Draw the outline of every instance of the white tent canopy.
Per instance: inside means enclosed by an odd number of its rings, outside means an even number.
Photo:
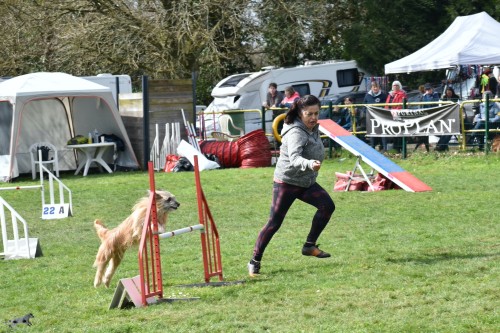
[[[484,12],[472,15],[457,17],[444,33],[428,44],[419,50],[403,58],[385,65],[385,74],[398,73],[407,73],[421,71],[450,68],[458,65],[476,65],[500,64],[500,23]]]
[[[76,170],[76,156],[72,149],[66,149],[67,141],[78,134],[86,136],[96,128],[100,134],[113,134],[122,139],[126,150],[119,152],[117,161],[113,161],[112,151],[106,159],[110,162],[126,168],[138,168],[138,162],[132,149],[131,144],[109,88],[86,80],[62,73],[46,73],[42,72],[19,76],[0,83],[0,180],[9,181],[22,173],[29,173],[31,169],[29,147],[33,144],[39,142],[51,142],[58,150],[60,170]]]

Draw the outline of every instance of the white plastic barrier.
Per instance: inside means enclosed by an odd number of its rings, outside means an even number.
[[[42,164],[40,166],[40,185],[17,186],[13,187],[0,187],[1,190],[41,189],[42,214],[42,219],[51,219],[64,218],[72,215],[72,191],[64,184]],[[44,172],[48,173],[47,174],[49,186],[49,202],[45,202]],[[55,196],[55,191],[54,182],[58,182],[58,189],[59,199],[56,203]],[[65,201],[65,193],[67,193],[68,202]],[[41,160],[41,151],[39,151],[39,160]]]
[[[40,172],[41,185],[42,189],[42,219],[53,219],[64,218],[72,215],[72,193],[70,189],[65,185],[53,174],[44,166],[42,165]],[[45,192],[43,175],[43,171],[47,172],[49,183],[49,197],[50,201],[47,203],[45,200]],[[55,200],[55,191],[54,182],[58,182],[58,189],[59,199],[57,203]],[[67,193],[68,202],[65,201],[65,193]]]
[[[28,231],[28,227],[26,221],[0,196],[0,220],[2,239],[2,244],[3,252],[0,253],[0,256],[7,260],[12,259],[19,259],[23,258],[27,259],[34,258],[41,253],[37,238],[29,238]],[[11,219],[11,228],[8,228],[5,207],[9,211]],[[18,221],[22,223],[23,229],[24,237],[20,239]],[[12,234],[13,238],[12,240],[7,239],[9,234]]]

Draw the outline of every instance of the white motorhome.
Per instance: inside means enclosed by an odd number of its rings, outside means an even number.
[[[205,111],[205,132],[209,135],[213,129],[213,121],[216,116],[215,112],[230,110],[257,110],[254,112],[244,112],[244,117],[234,113],[233,117],[240,127],[244,125],[245,133],[262,128],[262,122],[260,113],[256,111],[262,109],[262,104],[266,99],[269,84],[274,81],[278,86],[278,90],[282,92],[286,86],[292,86],[301,96],[311,94],[320,97],[332,94],[354,91],[366,91],[367,87],[362,83],[366,73],[358,67],[355,61],[332,60],[323,62],[317,61],[309,61],[303,65],[290,68],[282,68],[266,67],[258,72],[238,74],[230,76],[220,81],[212,91],[213,101]],[[266,116],[266,132],[271,131],[272,111],[267,111]]]

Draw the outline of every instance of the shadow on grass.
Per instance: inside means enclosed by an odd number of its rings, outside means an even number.
[[[484,254],[464,254],[442,253],[438,253],[440,254],[429,255],[418,257],[396,258],[390,258],[386,259],[387,262],[394,263],[403,264],[407,263],[418,264],[428,264],[428,265],[450,260],[472,259],[483,258],[495,257],[500,256],[500,253]]]

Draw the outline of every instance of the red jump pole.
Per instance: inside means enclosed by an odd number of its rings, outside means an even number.
[[[205,278],[205,282],[209,284],[211,276],[218,276],[220,281],[223,281],[222,265],[220,247],[219,237],[217,229],[209,208],[201,186],[200,175],[198,164],[198,156],[194,155],[194,167],[197,196],[199,223],[205,227],[200,234],[201,240],[203,260]]]
[[[148,168],[150,184],[149,205],[147,210],[142,233],[138,256],[139,260],[140,282],[142,301],[143,306],[147,306],[147,299],[156,296],[163,299],[163,290],[161,264],[158,230],[158,225],[155,192],[154,169],[153,163],[149,160]]]

